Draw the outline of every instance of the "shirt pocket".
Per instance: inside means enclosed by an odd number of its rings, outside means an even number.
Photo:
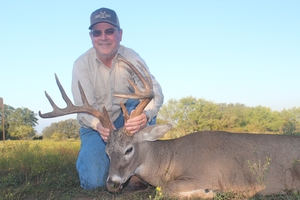
[[[104,104],[106,99],[107,99],[107,90],[104,86],[100,85],[101,86],[96,86],[98,87],[94,88],[95,98],[97,105],[97,106],[102,105]]]
[[[128,79],[134,82],[130,74],[125,71],[122,71],[124,72],[117,75],[119,76],[115,77],[114,89],[116,94],[127,94],[134,93],[134,90],[130,83],[129,84]]]

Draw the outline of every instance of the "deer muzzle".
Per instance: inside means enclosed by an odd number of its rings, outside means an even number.
[[[107,186],[108,191],[113,192],[120,192],[122,188],[123,184],[117,181],[113,181],[112,179],[108,179],[106,183],[106,188]]]

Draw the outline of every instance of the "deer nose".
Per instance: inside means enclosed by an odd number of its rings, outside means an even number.
[[[118,192],[120,191],[122,187],[121,188],[122,184],[120,182],[114,181],[110,179],[108,179],[106,183],[106,188],[107,186],[108,191],[113,192]]]

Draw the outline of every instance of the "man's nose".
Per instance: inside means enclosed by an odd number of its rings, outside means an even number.
[[[104,31],[103,31],[100,37],[101,40],[103,40],[107,39],[107,36]]]

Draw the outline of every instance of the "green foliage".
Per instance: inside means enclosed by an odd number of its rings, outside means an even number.
[[[299,124],[300,118],[300,108],[293,108],[288,110],[284,110],[281,112],[283,119],[283,125],[281,129],[283,133],[283,134],[294,135],[299,135],[300,133],[300,122]]]
[[[224,104],[219,104],[219,108],[222,115],[220,123],[222,128],[231,131],[245,131],[246,127],[248,123],[246,116],[247,111],[248,113],[249,108],[248,108],[243,104],[238,104],[240,103],[235,104],[229,103],[231,104],[227,104],[223,103]]]
[[[36,115],[35,113],[27,108],[16,108],[18,109],[14,109],[11,113],[7,118],[7,119],[10,123],[10,125],[20,125],[20,124],[34,127],[35,125],[36,127],[38,119],[35,117]]]
[[[172,124],[174,128],[166,134],[165,138],[174,138],[197,131],[208,130],[221,130],[235,132],[269,133],[274,133],[295,134],[300,133],[300,108],[293,108],[289,110],[284,110],[281,112],[273,111],[269,108],[261,106],[253,107],[248,107],[242,104],[224,104],[226,103],[217,104],[213,102],[202,99],[198,99],[191,97],[186,97],[179,100],[172,99],[162,106],[158,116],[159,122]]]
[[[16,109],[10,106],[6,105],[4,105],[4,111],[5,133],[6,139],[24,139],[32,136],[36,134],[34,130],[34,128],[37,124],[38,119],[36,118],[36,114],[32,111],[27,108],[18,108]],[[1,117],[0,119],[2,125],[2,111],[2,109],[0,112]],[[3,134],[2,126],[1,127],[1,131]]]
[[[250,108],[247,114],[248,124],[246,131],[251,132],[259,132],[263,133],[270,132],[278,132],[280,129],[283,123],[279,113],[271,110],[270,108],[259,106],[258,106],[254,108]]]
[[[44,128],[42,132],[44,138],[47,139],[53,139],[58,140],[70,138],[78,138],[79,136],[79,130],[80,126],[77,121],[76,119],[69,119],[55,123],[53,123],[49,126]]]
[[[15,139],[26,139],[32,137],[36,135],[36,131],[34,130],[32,126],[26,125],[19,125],[21,126],[17,126],[13,128],[14,129],[10,131],[10,136]]]
[[[5,105],[4,103],[4,126],[5,138],[8,138],[8,134],[7,130],[9,126],[9,124],[7,120],[8,116],[15,110],[14,108],[8,105]],[[2,114],[3,116],[2,109],[0,109],[0,118],[1,124],[0,128],[1,132],[1,136],[4,136],[3,135],[3,127],[2,124],[3,126],[2,122],[3,124],[2,120],[3,120]],[[3,137],[1,137],[2,140]]]
[[[287,120],[283,123],[282,130],[283,134],[288,135],[295,135],[296,133],[296,122],[291,120]]]
[[[197,99],[193,97],[187,97],[179,100],[179,101],[172,99],[166,104],[162,107],[159,113],[159,119],[160,119],[177,127],[177,131],[181,132],[183,135],[200,130],[214,130],[218,128],[218,122],[220,118],[219,112],[217,107],[212,102],[206,101],[203,99]],[[208,118],[211,120],[203,120]]]

